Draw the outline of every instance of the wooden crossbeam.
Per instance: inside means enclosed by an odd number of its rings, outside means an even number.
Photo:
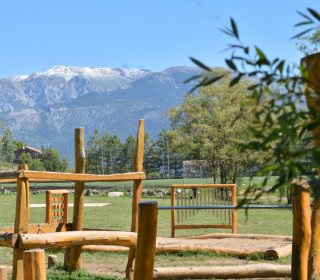
[[[132,232],[112,231],[70,231],[68,232],[62,232],[42,234],[19,234],[18,247],[22,249],[27,248],[59,248],[69,246],[98,245],[114,245],[128,247],[135,247],[137,240],[137,234]]]
[[[87,174],[68,173],[56,172],[52,172],[30,171],[21,171],[18,177],[20,178],[41,179],[61,180],[68,181],[80,181],[89,182],[108,181],[112,182],[119,181],[142,180],[146,178],[144,172],[134,172],[118,174],[103,175]]]

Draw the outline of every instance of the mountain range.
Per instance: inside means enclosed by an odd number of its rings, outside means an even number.
[[[182,82],[194,75],[200,74],[196,67],[172,67],[160,72],[140,69],[80,67],[72,66],[56,66],[44,72],[22,76],[17,76],[0,79],[0,122],[13,130],[15,138],[35,147],[49,146],[57,148],[66,156],[73,152],[73,135],[75,127],[84,127],[86,137],[91,136],[96,127],[100,133],[115,133],[123,140],[131,134],[136,135],[139,118],[145,119],[146,132],[155,139],[162,128],[170,129],[170,124],[166,113],[169,108],[181,104],[185,95],[192,88],[192,83]]]

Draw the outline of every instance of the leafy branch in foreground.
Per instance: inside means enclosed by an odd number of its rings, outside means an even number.
[[[252,82],[248,88],[250,95],[250,100],[254,99],[254,103],[242,101],[242,107],[249,106],[255,116],[254,122],[249,128],[249,132],[254,138],[245,143],[239,143],[240,150],[262,151],[266,156],[257,175],[265,177],[263,184],[266,187],[271,176],[275,174],[279,175],[275,184],[270,188],[265,188],[261,191],[256,193],[255,199],[259,198],[264,192],[272,192],[279,189],[282,193],[291,182],[293,178],[300,178],[307,173],[310,184],[319,183],[314,168],[320,162],[320,149],[312,147],[312,137],[310,131],[320,124],[320,119],[313,110],[307,110],[304,91],[308,78],[308,73],[304,67],[290,64],[279,58],[271,59],[257,46],[252,47],[244,45],[241,41],[237,25],[232,18],[230,27],[226,27],[221,30],[233,39],[235,43],[228,45],[228,49],[231,53],[230,57],[224,61],[233,74],[233,78],[228,86],[237,86],[241,80],[251,78]],[[295,26],[307,28],[292,38],[296,38],[318,29],[320,25],[320,16],[315,10],[308,8],[306,14],[298,12],[304,19]],[[210,67],[192,57],[193,62],[203,70],[203,75],[192,78],[199,81],[193,90],[215,83],[223,77],[213,76]],[[240,204],[248,202],[248,195],[254,186],[247,188],[244,200]]]

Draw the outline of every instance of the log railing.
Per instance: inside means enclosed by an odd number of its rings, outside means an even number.
[[[0,182],[17,182],[16,214],[14,226],[4,227],[0,228],[0,246],[14,247],[13,266],[12,276],[14,280],[24,280],[24,275],[23,254],[24,248],[31,248],[17,245],[16,240],[24,234],[62,232],[71,230],[81,232],[83,228],[84,200],[84,182],[112,182],[133,181],[132,221],[131,228],[133,232],[137,232],[138,219],[137,214],[138,205],[141,200],[142,186],[142,182],[145,177],[143,170],[144,128],[144,121],[140,119],[137,140],[135,163],[135,172],[105,175],[85,174],[84,128],[79,128],[75,130],[75,173],[29,171],[27,165],[17,171],[0,171]],[[64,222],[57,224],[30,224],[30,190],[29,183],[32,181],[70,181],[75,182],[74,187],[74,204],[73,219],[72,223],[68,224]],[[81,253],[83,244],[96,244],[88,240],[83,243],[70,243],[71,248],[67,248],[65,258],[65,266],[67,270],[71,271],[82,268]],[[135,254],[131,250],[131,259],[133,263]]]

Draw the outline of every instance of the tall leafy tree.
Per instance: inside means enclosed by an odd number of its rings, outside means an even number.
[[[5,128],[0,137],[0,142],[1,161],[4,162],[12,162],[12,161],[14,157],[15,144],[13,139],[13,135],[11,129],[7,128]]]
[[[203,87],[198,91],[188,94],[181,106],[171,109],[170,114],[170,119],[174,132],[171,134],[174,140],[175,146],[183,152],[190,159],[198,159],[207,160],[212,168],[213,176],[220,177],[221,182],[225,183],[229,180],[235,181],[240,172],[249,167],[252,162],[256,162],[255,153],[240,152],[238,146],[235,142],[248,141],[248,127],[253,118],[253,113],[241,106],[242,103],[246,102],[248,93],[247,88],[251,82],[246,80],[231,88],[229,84],[233,77],[231,72],[221,68],[212,70],[212,77],[224,77],[213,85]]]
[[[43,155],[42,153],[41,161],[46,171],[56,171],[63,172],[67,171],[68,167],[68,163],[67,160],[62,158],[60,152],[56,148],[52,148],[48,147],[50,148],[43,148],[42,151]]]

